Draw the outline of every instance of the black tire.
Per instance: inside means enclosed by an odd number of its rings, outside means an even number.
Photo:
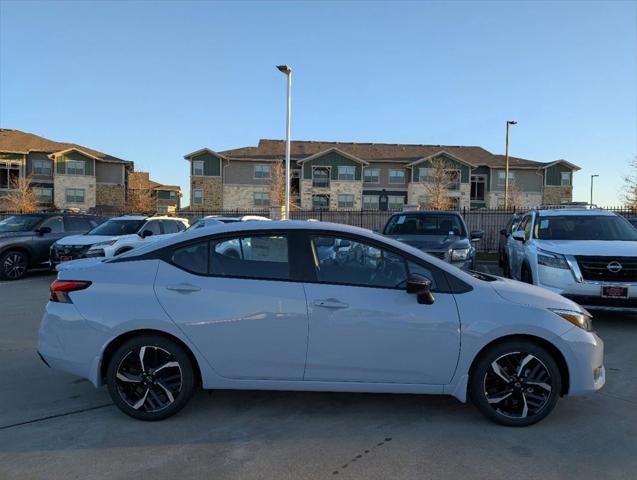
[[[503,276],[506,278],[511,278],[511,276],[508,259],[505,255],[503,262],[503,267],[502,265],[503,271]]]
[[[500,268],[504,268],[504,254],[502,250],[500,249],[499,248],[498,255],[498,265]]]
[[[29,258],[27,254],[18,250],[11,250],[4,253],[0,256],[0,279],[5,280],[17,280],[25,276],[29,266]]]
[[[522,266],[521,273],[520,277],[522,282],[530,284],[533,284],[533,277],[530,269],[527,264],[523,264]]]
[[[552,411],[560,395],[562,384],[561,374],[555,359],[548,351],[533,341],[521,340],[513,340],[495,345],[481,354],[472,370],[469,382],[469,393],[473,402],[486,417],[499,424],[518,427],[529,426],[542,420]],[[495,362],[500,372],[496,373]],[[525,361],[522,368],[518,368]]]
[[[175,414],[185,406],[193,394],[195,386],[194,368],[188,354],[181,345],[170,339],[157,335],[142,335],[128,340],[117,349],[110,358],[107,370],[107,383],[109,392],[113,401],[123,413],[140,420],[153,421],[165,419]]]

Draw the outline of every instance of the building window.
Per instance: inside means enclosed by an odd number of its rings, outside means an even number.
[[[202,161],[193,161],[193,176],[203,176],[204,174],[204,162]]]
[[[44,204],[49,204],[53,203],[53,189],[50,187],[34,187],[33,190],[34,193],[38,202]]]
[[[355,180],[355,167],[353,166],[338,166],[338,180],[341,181],[351,181]]]
[[[563,186],[571,186],[571,172],[561,172],[561,178],[560,185]]]
[[[402,210],[405,204],[405,197],[401,195],[399,196],[389,195],[388,198],[388,209],[391,210]]]
[[[0,189],[10,189],[15,188],[18,181],[20,177],[20,164],[16,162],[0,162]]]
[[[313,187],[322,188],[328,188],[330,184],[330,171],[328,167],[317,167],[313,169]]]
[[[379,196],[377,195],[363,195],[363,209],[368,210],[378,210],[379,208]]]
[[[402,169],[390,169],[389,172],[389,183],[392,184],[404,184],[405,182],[405,171]]]
[[[65,189],[66,202],[71,203],[84,203],[85,199],[85,189],[70,188]]]
[[[177,192],[175,191],[170,191],[169,194],[170,199],[173,200],[177,198]]]
[[[270,196],[268,192],[254,192],[253,196],[254,204],[255,207],[266,207],[270,206]]]
[[[194,188],[192,197],[193,199],[193,204],[196,205],[201,205],[203,202],[203,190],[201,189],[195,189]]]
[[[254,178],[256,179],[269,178],[271,172],[270,165],[255,165],[254,170]]]
[[[368,183],[372,183],[376,184],[380,183],[380,169],[378,168],[366,168],[364,171],[364,182]]]
[[[312,205],[314,209],[325,209],[329,208],[329,195],[313,195],[312,198]]]
[[[66,173],[69,175],[85,175],[85,161],[81,161],[67,160],[66,163]]]
[[[33,165],[33,175],[41,175],[52,176],[52,160],[34,160]]]
[[[506,174],[505,170],[499,170],[497,173],[497,185],[500,186],[504,186],[505,184],[505,178]],[[509,171],[509,185],[513,182],[515,181],[515,172]]]
[[[338,197],[338,208],[341,209],[352,209],[354,206],[354,195],[352,194],[339,194]]]
[[[485,201],[486,177],[482,175],[475,175],[471,177],[471,182],[470,201]]]

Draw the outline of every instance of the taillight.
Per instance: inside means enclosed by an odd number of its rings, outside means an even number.
[[[87,281],[55,280],[50,287],[50,301],[55,302],[68,303],[72,303],[72,302],[68,294],[73,291],[82,290],[88,288],[91,284],[91,282]]]

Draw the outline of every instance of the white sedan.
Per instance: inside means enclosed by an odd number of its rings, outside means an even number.
[[[280,221],[274,222],[239,222],[192,230],[149,244],[115,258],[72,261],[61,265],[39,331],[38,352],[48,365],[89,379],[96,387],[106,383],[115,404],[128,415],[143,420],[158,420],[174,414],[186,405],[197,385],[207,389],[251,389],[448,394],[463,402],[471,398],[481,412],[498,423],[514,426],[530,425],[549,415],[560,396],[590,394],[604,385],[603,341],[592,330],[590,314],[573,302],[544,289],[475,272],[465,272],[408,245],[359,228],[319,222]]]

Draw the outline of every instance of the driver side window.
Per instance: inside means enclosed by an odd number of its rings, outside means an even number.
[[[153,221],[149,221],[143,226],[141,230],[142,232],[146,230],[147,230],[151,231],[153,235],[161,235],[160,222],[160,221],[155,220]]]
[[[57,233],[64,232],[63,218],[55,216],[57,217],[51,217],[44,221],[40,226],[40,228],[44,227],[48,227],[51,229],[51,233]]]
[[[359,286],[385,288],[404,288],[407,276],[407,269],[405,259],[401,256],[381,248],[351,239],[328,236],[313,236],[312,241],[312,247],[315,263],[317,280],[322,283],[343,284]]]

